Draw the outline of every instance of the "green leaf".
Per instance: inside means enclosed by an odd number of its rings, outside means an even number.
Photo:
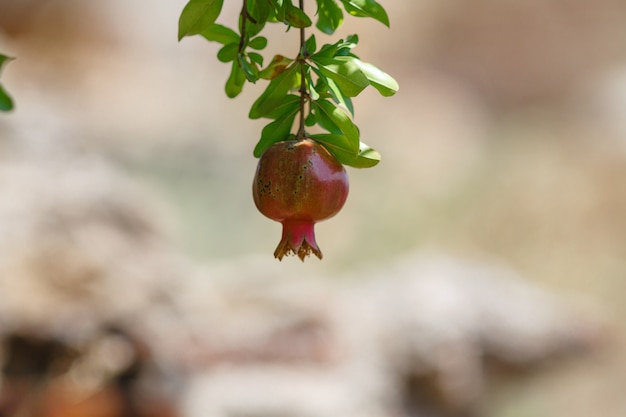
[[[210,41],[214,41],[225,45],[239,42],[239,35],[235,31],[220,24],[214,23],[200,33],[204,38]]]
[[[321,143],[331,152],[331,149],[339,151],[355,156],[358,154],[358,141],[356,145],[351,141],[344,135],[338,134],[325,133],[323,134],[313,134],[308,136],[312,138]]]
[[[359,17],[371,17],[389,27],[389,18],[384,8],[374,0],[341,0],[346,11],[351,15]]]
[[[235,60],[237,56],[238,50],[238,43],[232,43],[224,46],[218,51],[217,56],[218,60],[225,63]]]
[[[247,3],[248,12],[251,18],[246,21],[245,34],[247,39],[257,35],[263,29],[271,14],[271,10],[270,3],[266,0],[248,0]]]
[[[297,103],[285,108],[284,113],[275,120],[264,127],[262,131],[261,138],[255,147],[253,154],[257,158],[261,156],[269,146],[275,143],[286,139],[289,135],[294,122],[295,118],[299,111],[299,106]]]
[[[352,102],[350,98],[344,95],[335,82],[331,79],[326,78],[325,81],[328,87],[328,91],[335,102],[336,103],[349,111],[352,116],[354,116],[354,110]]]
[[[266,38],[262,36],[259,36],[249,41],[248,46],[253,49],[260,50],[264,49],[267,45],[268,42]]]
[[[399,90],[399,86],[395,79],[375,66],[371,64],[363,62],[355,58],[353,61],[369,81],[372,86],[378,90],[380,94],[387,97],[395,94]]]
[[[355,97],[370,84],[367,78],[356,64],[353,59],[330,59],[318,57],[311,57],[311,59],[317,66],[320,72],[325,76],[333,80],[341,90],[344,95],[348,97]]]
[[[337,4],[335,0],[318,0],[318,18],[316,26],[321,32],[331,35],[343,24],[343,13],[341,9]]]
[[[283,6],[283,0],[269,0],[269,2],[272,7],[273,8],[277,10],[278,9]]]
[[[248,12],[256,22],[257,25],[264,25],[267,21],[270,14],[270,3],[266,0],[247,0],[247,6]]]
[[[281,55],[275,55],[270,64],[264,69],[259,74],[260,78],[271,80],[275,78],[283,72],[293,61],[292,59],[285,57]]]
[[[336,134],[343,134],[342,130],[338,127],[336,123],[329,117],[327,113],[322,110],[319,105],[323,100],[317,100],[319,101],[312,102],[311,106],[316,115],[317,123],[324,129],[331,133]]]
[[[252,62],[256,63],[257,65],[262,66],[263,64],[263,56],[257,53],[253,52],[246,53]]]
[[[271,119],[276,119],[280,117],[287,112],[287,111],[295,106],[299,108],[300,102],[300,96],[293,94],[289,94],[283,98],[279,103],[277,103],[273,110],[264,116],[265,117]]]
[[[269,0],[272,7],[272,12],[274,13],[274,17],[277,22],[285,22],[285,16],[288,5],[292,5],[290,0]]]
[[[351,53],[351,49],[356,47],[359,39],[357,34],[351,34],[344,40],[340,40],[337,44],[338,48],[334,56],[351,56],[357,58],[359,58]]]
[[[274,0],[267,0],[269,5],[270,13],[269,11],[268,22],[269,22],[275,23],[279,21],[276,18],[277,11],[280,6],[277,4],[279,3]],[[282,0],[280,1],[282,5]]]
[[[7,55],[1,54],[0,55],[0,71],[5,64],[6,63],[14,59],[14,58],[6,56]]]
[[[0,85],[0,111],[9,111],[14,108],[14,104],[12,99],[3,87],[4,86]],[[2,54],[0,54],[0,72],[4,65],[8,62],[14,59]]]
[[[247,80],[255,84],[259,78],[258,74],[259,74],[258,68],[252,63],[248,61],[246,56],[240,54],[237,56],[237,60],[241,68],[242,69]]]
[[[352,115],[354,114],[350,98],[345,96],[333,80],[325,76],[316,68],[312,66],[312,70],[318,75],[318,80],[312,91],[314,91],[316,96],[319,96],[325,98],[332,98],[337,104],[346,108]],[[312,98],[313,100],[317,100],[319,98]]]
[[[347,36],[345,40],[341,41],[338,45],[343,48],[344,47],[350,49],[356,47],[359,41],[358,35],[356,34],[351,34]]]
[[[313,125],[317,124],[317,118],[315,114],[315,113],[310,111],[306,118],[305,119],[305,126],[310,127],[315,126]]]
[[[305,51],[307,56],[314,54],[316,50],[316,39],[314,35],[313,34],[306,40],[305,45]]]
[[[6,91],[3,87],[4,86],[0,85],[0,111],[9,111],[13,109],[14,107],[13,101]]]
[[[381,161],[381,156],[378,152],[361,142],[359,149],[359,153],[355,156],[342,150],[332,149],[328,149],[338,161],[343,164],[349,166],[356,168],[368,168],[376,165]]]
[[[314,101],[319,100],[320,96],[313,82],[310,71],[307,71],[306,74],[307,90],[309,93],[310,99]]]
[[[178,36],[179,41],[184,37],[199,34],[212,25],[220,14],[223,4],[223,0],[190,0],[184,8],[179,19]]]
[[[356,155],[358,148],[360,134],[358,129],[347,114],[328,100],[321,99],[315,102],[314,101],[318,123],[325,129],[334,134],[343,134],[351,142],[351,147]]]
[[[253,104],[249,113],[249,117],[252,119],[256,119],[265,116],[274,110],[274,109],[284,98],[292,88],[294,88],[299,80],[299,65],[291,65],[284,71],[270,82],[262,94]]]
[[[297,28],[304,28],[312,26],[312,21],[304,11],[297,7],[296,7],[289,3],[285,3],[287,4],[285,15],[285,22],[290,25]]]
[[[333,58],[338,55],[349,55],[351,49],[357,46],[358,40],[358,36],[355,34],[348,36],[345,40],[341,39],[334,44],[327,44],[323,45],[318,52],[314,54],[311,58],[313,59],[322,58]]]
[[[330,134],[314,134],[309,136],[320,143],[342,164],[356,168],[368,168],[377,165],[381,159],[381,155],[363,142],[359,142],[356,153],[351,145],[347,147],[349,143],[344,135]]]
[[[265,23],[261,24],[256,24],[250,21],[249,20],[246,24],[245,32],[248,39],[255,36],[260,33],[263,29],[265,25]]]
[[[240,94],[246,81],[246,77],[238,62],[233,61],[231,68],[231,72],[225,86],[225,90],[226,94],[229,98],[234,98]]]

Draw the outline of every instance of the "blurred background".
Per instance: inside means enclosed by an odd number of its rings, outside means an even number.
[[[361,41],[354,53],[396,77],[401,89],[393,98],[382,98],[372,88],[355,99],[356,119],[364,140],[384,156],[379,166],[366,170],[349,169],[352,192],[341,214],[315,227],[325,260],[272,259],[281,226],[259,215],[251,200],[251,181],[257,164],[251,153],[264,122],[247,119],[248,110],[265,85],[246,85],[243,95],[231,101],[222,91],[230,69],[215,58],[219,46],[198,37],[176,42],[177,20],[186,0],[83,1],[79,0],[1,0],[0,5],[0,51],[16,58],[4,69],[1,81],[16,101],[16,110],[0,116],[0,325],[2,373],[0,408],[1,416],[144,416],[305,417],[358,416],[615,417],[626,415],[626,327],[626,55],[626,0],[431,1],[385,0],[392,27],[348,16],[336,37],[317,34],[319,44],[356,32]],[[266,61],[272,53],[296,54],[297,33],[271,27]],[[227,1],[218,22],[234,27],[241,2]]]

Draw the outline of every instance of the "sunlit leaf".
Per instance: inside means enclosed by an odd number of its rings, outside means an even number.
[[[343,13],[340,7],[337,5],[336,0],[318,0],[318,18],[316,26],[319,30],[329,35],[334,33],[343,23]]]
[[[351,15],[359,17],[371,17],[389,27],[389,18],[384,8],[379,3],[374,0],[341,0],[346,11]]]
[[[223,4],[223,0],[190,0],[184,8],[179,19],[178,36],[179,41],[184,37],[199,34],[212,25],[220,14]]]
[[[381,155],[376,151],[360,141],[359,150],[356,155],[339,148],[328,146],[327,148],[340,163],[356,168],[369,168],[378,164],[381,159]]]
[[[358,141],[356,144],[348,139],[345,135],[327,133],[329,134],[312,134],[308,136],[323,144],[329,151],[334,150],[338,150],[350,155],[356,156],[358,153]]]
[[[341,90],[346,97],[355,97],[365,88],[369,85],[369,81],[352,59],[332,59],[312,57],[312,60],[323,75],[333,80]]]
[[[304,28],[312,26],[312,21],[304,11],[299,8],[292,5],[288,4],[285,14],[285,22],[290,25],[297,28]]]
[[[278,22],[285,22],[285,15],[287,7],[291,5],[291,0],[269,0],[275,20]]]
[[[310,71],[307,71],[306,75],[307,89],[308,90],[310,99],[314,101],[319,100],[320,96],[313,82]]]
[[[314,54],[311,58],[315,59],[320,58],[332,58],[338,55],[345,55],[349,54],[351,49],[357,46],[358,40],[358,36],[355,34],[348,36],[345,40],[343,39],[338,40],[335,44],[325,44],[321,47],[319,51]]]
[[[341,90],[337,85],[332,79],[325,79],[328,86],[328,91],[331,95],[334,101],[340,106],[348,110],[353,117],[354,114],[354,110],[352,102],[350,97],[345,96]]]
[[[399,86],[395,79],[377,67],[371,64],[363,62],[355,58],[353,61],[367,78],[372,86],[378,90],[382,96],[392,96],[399,90]]]

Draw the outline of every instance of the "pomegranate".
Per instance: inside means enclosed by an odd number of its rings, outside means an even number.
[[[270,219],[283,223],[282,238],[273,255],[280,260],[286,255],[295,254],[302,260],[312,252],[321,260],[322,254],[315,240],[314,229],[315,223],[330,218],[339,212],[346,200],[348,193],[348,176],[343,166],[319,142],[309,139],[278,142],[267,149],[259,160],[253,184],[253,195],[256,206],[261,213]]]

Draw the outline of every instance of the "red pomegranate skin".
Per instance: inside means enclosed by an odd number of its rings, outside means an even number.
[[[271,219],[283,223],[282,238],[273,255],[280,260],[286,255],[295,254],[302,260],[312,252],[321,260],[322,254],[315,240],[314,227],[315,223],[329,218],[340,212],[347,198],[349,186],[347,173],[342,165],[319,143],[310,139],[281,141],[268,148],[259,160],[253,183],[253,197],[257,208],[262,214]]]

